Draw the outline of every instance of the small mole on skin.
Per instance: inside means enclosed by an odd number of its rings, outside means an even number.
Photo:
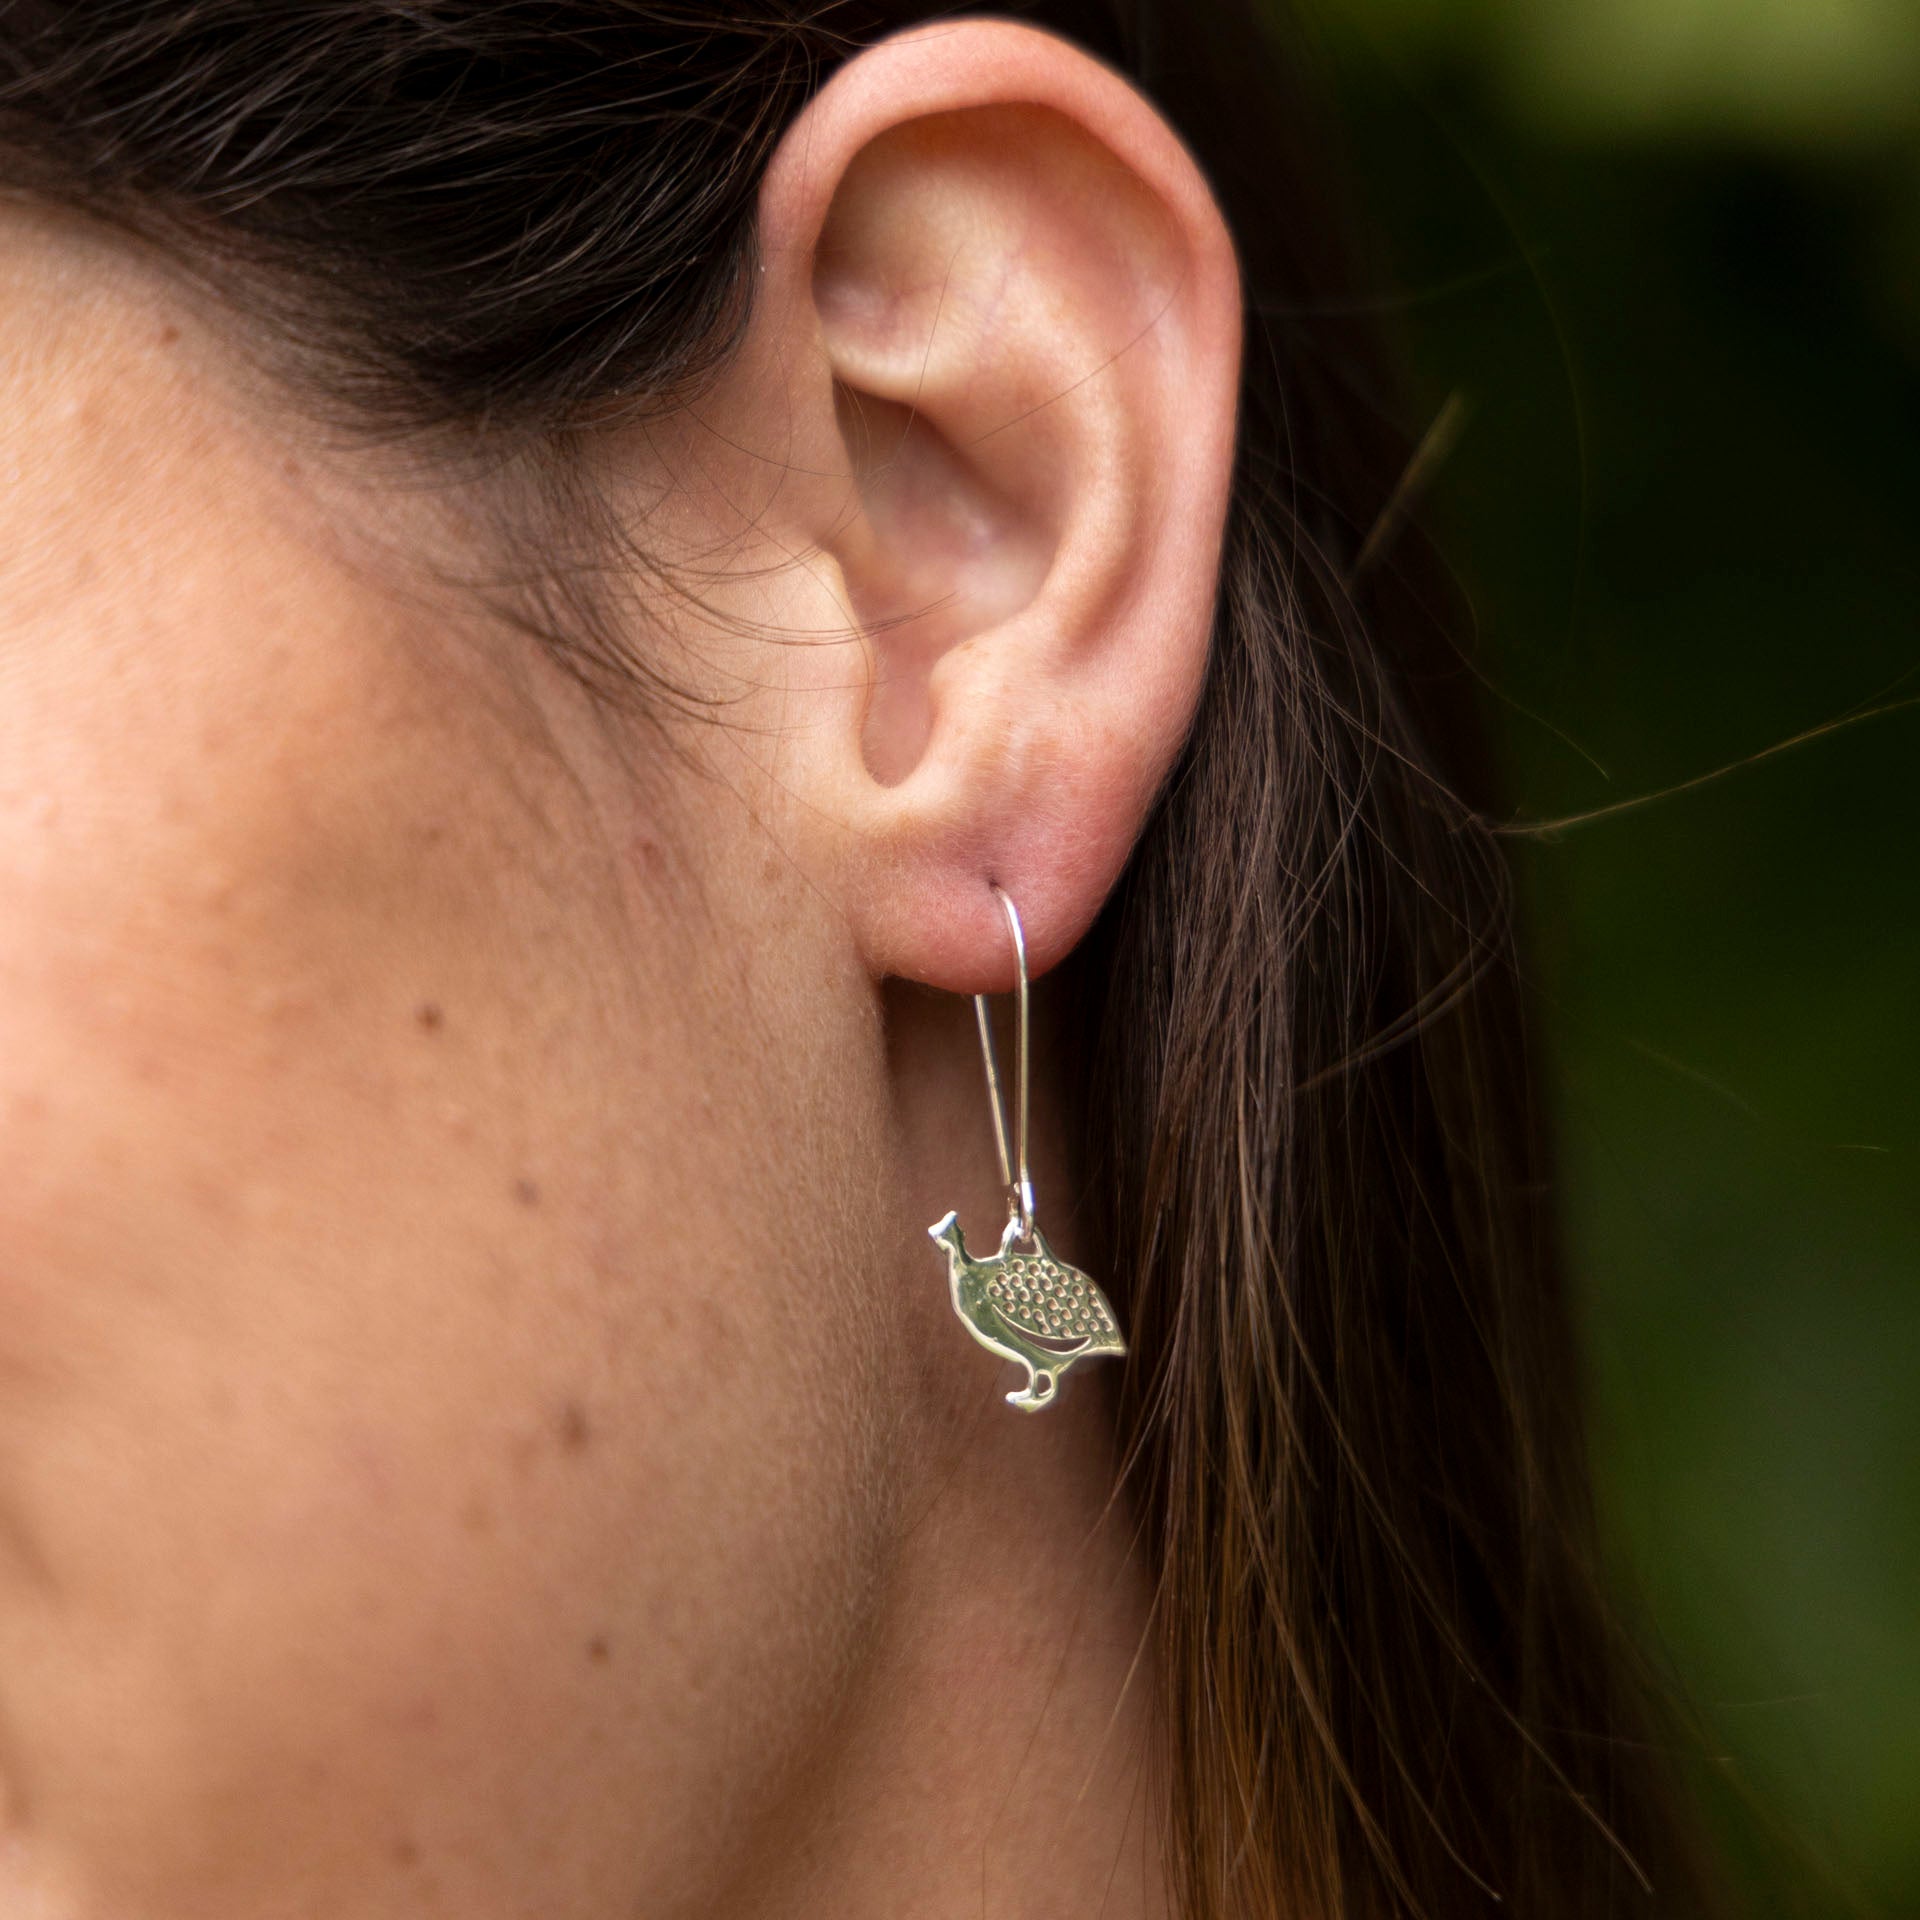
[[[568,1452],[579,1452],[585,1449],[591,1439],[591,1427],[585,1412],[577,1402],[570,1400],[564,1404],[559,1417],[558,1429],[561,1445]]]
[[[609,1642],[605,1637],[596,1635],[587,1644],[587,1656],[590,1662],[597,1665],[607,1664],[611,1658]]]
[[[404,1867],[411,1867],[418,1864],[420,1857],[419,1847],[410,1837],[402,1836],[395,1841],[391,1850],[392,1858],[397,1865]]]
[[[158,337],[158,344],[162,346],[169,346],[176,343],[180,337],[180,330],[176,325],[168,324],[162,328]]]
[[[416,1009],[414,1017],[417,1025],[425,1032],[437,1032],[444,1023],[444,1012],[437,1002],[427,1001],[421,1003]]]
[[[530,1177],[523,1175],[516,1178],[513,1187],[514,1198],[521,1205],[528,1208],[537,1208],[540,1203],[540,1190],[537,1183]]]

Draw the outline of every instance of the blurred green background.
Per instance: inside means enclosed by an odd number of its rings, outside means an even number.
[[[1517,843],[1558,1093],[1574,1262],[1592,1330],[1605,1498],[1652,1630],[1711,1732],[1703,1773],[1750,1913],[1920,1913],[1920,705],[1920,608],[1920,8],[1911,0],[1320,0],[1307,16],[1327,42],[1357,169],[1388,237],[1387,302],[1410,338],[1429,415],[1453,397],[1465,423],[1429,503],[1478,613],[1478,662],[1496,692],[1517,820],[1542,820],[1683,790]]]

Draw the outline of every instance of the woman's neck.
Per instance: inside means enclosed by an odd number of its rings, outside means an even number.
[[[945,1479],[930,1483],[879,1614],[881,1626],[817,1761],[740,1871],[725,1912],[742,1920],[947,1920],[991,1914],[998,1920],[1159,1920],[1168,1910],[1147,1755],[1155,1677],[1146,1575],[1130,1544],[1136,1525],[1124,1504],[1112,1500],[1111,1427],[1101,1386],[1078,1380],[1059,1406],[1033,1419],[1008,1412],[995,1389],[954,1435]]]

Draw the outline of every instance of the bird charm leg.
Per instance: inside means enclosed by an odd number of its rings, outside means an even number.
[[[1058,1391],[1057,1377],[1050,1371],[1035,1369],[1028,1362],[1028,1379],[1026,1388],[1005,1395],[1008,1405],[1024,1411],[1033,1412],[1041,1410],[1051,1403]]]

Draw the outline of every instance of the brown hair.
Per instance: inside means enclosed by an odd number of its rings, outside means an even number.
[[[1438,575],[1413,539],[1368,542],[1407,459],[1380,339],[1354,313],[1353,221],[1335,198],[1325,126],[1255,0],[1036,0],[1005,9],[1078,38],[1151,92],[1208,169],[1240,244],[1250,305],[1241,425],[1209,679],[1192,737],[1120,884],[1070,968],[1085,1086],[1080,1157],[1132,1343],[1120,1434],[1157,1581],[1163,1810],[1182,1910],[1197,1919],[1478,1912],[1497,1897],[1519,1913],[1699,1912],[1706,1893],[1648,1690],[1600,1595],[1573,1337],[1555,1255],[1549,1172],[1522,1009],[1507,871],[1482,821],[1484,769]],[[0,0],[0,181],[86,211],[154,244],[264,322],[316,387],[369,429],[466,434],[575,475],[595,424],[679,396],[725,360],[750,298],[755,190],[770,146],[825,73],[870,36],[944,10],[909,0],[727,0]],[[583,606],[546,623],[554,644],[602,692],[648,686],[648,673]]]

